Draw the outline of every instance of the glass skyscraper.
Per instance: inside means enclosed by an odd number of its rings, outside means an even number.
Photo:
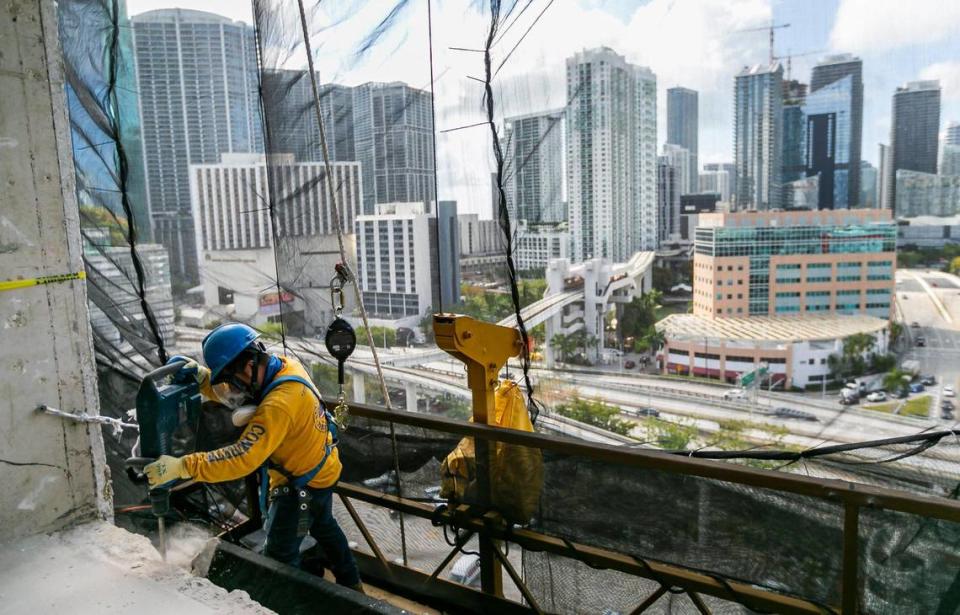
[[[847,75],[809,94],[803,107],[805,119],[805,146],[806,176],[819,176],[818,208],[823,209],[847,209],[859,202],[859,194],[851,201],[850,188],[856,174],[855,184],[859,187],[859,160],[856,161],[856,168],[852,168],[851,152],[852,132],[853,76]]]
[[[506,177],[504,182],[511,220],[525,220],[532,225],[544,223],[558,223],[566,220],[567,214],[562,197],[563,149],[562,130],[563,110],[557,110],[506,118],[505,152],[506,156],[504,173]]]
[[[781,180],[785,185],[806,177],[806,165],[805,161],[806,145],[806,125],[803,107],[807,91],[807,85],[795,80],[783,82],[784,94],[782,111],[783,119],[782,154],[781,158],[782,168]],[[785,188],[785,201],[790,202],[786,195],[789,189]]]
[[[839,54],[826,57],[812,69],[809,101],[818,106],[811,112],[818,115],[828,115],[808,122],[808,128],[813,124],[814,132],[809,135],[812,159],[808,157],[807,174],[820,173],[820,197],[819,208],[824,209],[839,209],[856,207],[859,203],[861,188],[859,171],[860,167],[862,142],[863,96],[862,60],[850,54]],[[824,132],[831,130],[829,115],[837,112],[837,123],[834,135],[828,135]],[[823,154],[832,149],[836,154],[837,160],[826,159]],[[838,138],[835,146],[823,141],[824,136]],[[831,93],[821,94],[824,89],[831,89]],[[837,84],[841,82],[846,82],[838,89]]]
[[[362,172],[364,213],[368,215],[375,213],[375,204],[406,202],[431,202],[435,197],[434,148],[430,93],[410,86],[402,82],[378,83],[371,82],[353,88],[354,144]]]
[[[262,129],[259,122],[258,79],[253,27],[206,12],[183,9],[163,9],[143,13],[132,17],[142,121],[143,152],[146,168],[146,190],[153,222],[154,239],[166,247],[170,257],[171,277],[178,282],[176,292],[199,282],[195,227],[190,203],[189,164],[219,163],[221,153],[263,152]]]
[[[937,173],[938,140],[939,132],[941,92],[939,82],[935,80],[911,82],[897,89],[893,97],[891,124],[890,163],[889,172],[884,174],[889,185],[885,190],[893,215],[898,215],[896,200],[898,196],[897,183],[899,170],[907,170],[933,174]]]
[[[688,172],[684,173],[685,183],[680,185],[681,194],[685,194],[698,192],[698,92],[681,86],[667,89],[667,139],[666,143],[680,146],[689,151]]]
[[[312,86],[308,70],[265,70],[262,75],[263,85],[262,89],[263,103],[267,114],[266,128],[268,141],[272,153],[293,153],[297,162],[320,162],[324,160],[319,128],[316,116]],[[352,89],[338,84],[321,84],[317,74],[318,90],[326,143],[331,162],[348,162],[357,160],[354,146]]]
[[[781,174],[783,102],[782,79],[782,66],[776,62],[770,65],[758,65],[744,68],[735,78],[734,115],[736,182],[735,208],[739,210],[766,210],[780,208],[782,199]]]

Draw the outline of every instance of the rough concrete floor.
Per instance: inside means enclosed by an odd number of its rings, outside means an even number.
[[[198,530],[187,528],[171,535],[168,563],[164,562],[146,537],[130,533],[109,523],[91,523],[59,533],[29,537],[13,544],[0,545],[0,614],[45,613],[73,614],[132,613],[139,615],[198,615],[235,613],[246,615],[272,614],[241,591],[229,592],[189,572],[190,562],[208,538]]]

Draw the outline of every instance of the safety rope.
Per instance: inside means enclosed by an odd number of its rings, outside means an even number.
[[[326,184],[329,195],[332,218],[336,231],[341,262],[348,271],[353,271],[349,266],[349,259],[345,248],[338,196],[340,190],[335,190],[333,184],[333,171],[327,144],[317,81],[314,66],[312,50],[303,0],[297,0],[312,92],[326,176]],[[355,277],[351,275],[355,296],[374,362],[385,406],[388,411],[393,410],[379,357],[368,320],[360,289]],[[390,433],[398,497],[402,497],[402,490],[398,451],[394,423],[390,422]],[[402,557],[404,565],[408,563],[404,517],[401,511],[399,517]]]
[[[435,86],[432,19],[432,0],[427,0],[428,41],[430,77],[431,111],[431,121],[433,144],[434,205],[434,212],[437,228],[437,242],[441,242],[441,233],[439,211],[439,187],[437,171],[438,164],[437,139],[435,104]],[[438,288],[439,286],[437,312],[443,313],[443,295],[442,291],[443,281],[443,276],[438,276]],[[440,272],[441,253],[438,245],[437,254],[437,267]],[[455,288],[452,293],[455,298],[459,297],[459,288]]]
[[[260,199],[264,201],[270,222],[270,233],[274,258],[274,267],[275,279],[270,280],[276,288],[278,304],[281,345],[285,354],[289,352],[286,336],[286,326],[283,314],[284,308],[282,298],[283,291],[281,286],[280,267],[281,257],[280,252],[279,227],[274,198],[273,178],[270,172],[269,157],[266,157],[264,178],[267,188],[267,194]],[[271,132],[268,128],[263,101],[263,89],[262,72],[258,70],[257,74],[259,95],[257,108],[260,115],[260,123],[263,133],[265,152],[273,151],[271,144]],[[254,7],[255,19],[254,35],[257,42],[258,65],[263,66],[262,54],[264,45],[259,24],[259,11]]]

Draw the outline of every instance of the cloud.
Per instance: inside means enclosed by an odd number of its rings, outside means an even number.
[[[944,100],[960,100],[960,61],[949,61],[932,64],[926,67],[920,72],[920,79],[936,79],[940,81],[941,87],[941,95]]]
[[[935,43],[955,34],[960,27],[960,2],[953,0],[841,0],[830,37],[830,44],[834,49],[855,53],[874,53],[910,45]]]

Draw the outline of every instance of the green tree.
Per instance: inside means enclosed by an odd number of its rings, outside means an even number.
[[[656,353],[665,343],[666,339],[664,333],[661,331],[657,330],[655,326],[650,326],[643,338],[651,349]]]
[[[383,347],[385,342],[387,347],[396,346],[396,330],[390,328],[379,326],[372,326],[371,331],[374,345],[378,347]],[[359,327],[356,329],[357,345],[370,346],[365,327]]]
[[[902,335],[903,331],[903,325],[898,322],[894,321],[890,321],[889,330],[890,344],[892,345],[896,343]]]
[[[947,271],[952,274],[960,274],[960,255],[951,259],[948,266]]]
[[[675,422],[665,421],[657,418],[649,417],[644,422],[644,427],[646,431],[646,438],[657,442],[660,447],[666,450],[685,450],[698,433],[695,425],[687,422]]]
[[[668,267],[653,267],[653,288],[661,292],[666,293],[670,291],[673,286],[677,283],[676,276],[673,271],[673,270]]]
[[[569,402],[557,406],[556,411],[563,416],[622,435],[628,435],[633,427],[633,423],[619,418],[620,408],[608,405],[598,400],[587,400],[576,397]]]
[[[283,328],[280,322],[266,322],[256,327],[256,329],[269,339],[277,340],[281,339]]]
[[[845,357],[852,359],[857,357],[861,358],[875,347],[876,341],[872,335],[865,333],[857,333],[844,339],[843,344],[843,353]]]
[[[635,297],[631,302],[624,306],[620,320],[620,337],[642,337],[647,331],[656,321],[656,311],[663,293],[653,290],[640,297]]]
[[[321,394],[325,397],[336,398],[339,393],[338,374],[337,367],[321,363],[314,363],[312,366],[312,374],[313,380]],[[345,394],[349,397],[352,388],[353,376],[349,373],[345,373],[345,379],[344,388]]]
[[[884,388],[889,392],[894,393],[910,382],[912,378],[909,373],[898,368],[894,368],[885,374],[883,381]]]
[[[426,315],[420,320],[419,325],[420,328],[423,333],[425,340],[428,344],[435,344],[435,335],[433,327],[433,316],[434,316],[432,308],[428,308]]]
[[[553,335],[550,341],[550,344],[554,351],[560,354],[561,361],[566,362],[568,358],[575,352],[578,346],[578,342],[573,336],[560,333]]]

